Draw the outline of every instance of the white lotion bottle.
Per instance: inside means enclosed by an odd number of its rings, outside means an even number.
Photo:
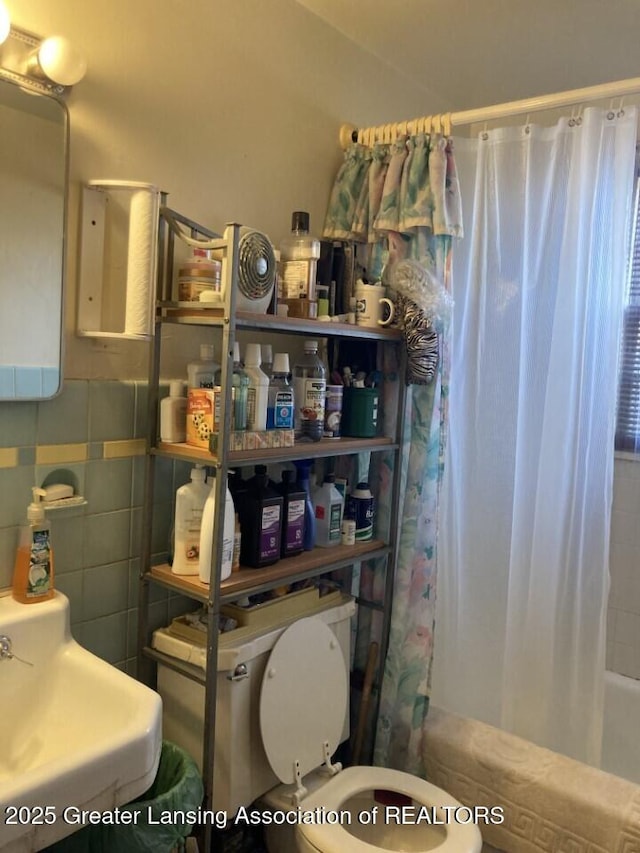
[[[268,400],[269,378],[261,369],[261,345],[256,343],[250,343],[246,345],[244,371],[249,377],[249,381],[247,397],[247,429],[254,431],[266,430]]]
[[[198,575],[202,583],[209,584],[212,572],[212,556],[214,524],[216,505],[216,491],[215,484],[213,484],[204,506],[200,542]],[[232,496],[227,485],[225,496],[223,531],[223,538],[220,579],[224,580],[230,576],[232,569],[235,529],[235,511]]]
[[[160,405],[160,438],[162,442],[173,443],[186,442],[186,422],[187,398],[183,396],[184,384],[183,380],[171,380],[170,385],[169,396],[162,399]]]
[[[180,487],[176,493],[175,520],[175,544],[173,561],[171,569],[174,574],[181,575],[197,575],[199,571],[199,555],[203,510],[211,488],[205,481],[206,472],[203,466],[197,464],[191,471],[191,482]]]

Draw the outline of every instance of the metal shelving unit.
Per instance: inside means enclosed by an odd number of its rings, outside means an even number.
[[[273,449],[230,452],[229,447],[231,420],[231,378],[233,367],[233,347],[237,330],[258,330],[266,333],[312,336],[336,340],[353,338],[377,342],[379,346],[402,344],[402,334],[396,330],[363,328],[340,323],[284,318],[235,310],[239,232],[240,225],[229,224],[223,238],[172,210],[169,215],[193,236],[215,241],[215,247],[224,254],[223,281],[224,304],[221,308],[202,307],[197,304],[171,301],[175,236],[161,210],[159,229],[159,251],[155,335],[149,373],[149,426],[146,461],[145,494],[142,518],[143,537],[140,582],[138,642],[138,677],[154,686],[156,662],[160,662],[205,685],[205,718],[202,763],[205,786],[205,809],[213,808],[213,769],[215,743],[219,605],[246,595],[353,566],[363,560],[383,559],[386,565],[385,597],[382,604],[356,599],[358,604],[382,611],[383,621],[379,673],[382,673],[389,631],[393,577],[398,549],[397,526],[392,520],[388,538],[328,549],[317,548],[263,569],[242,569],[221,582],[222,532],[227,471],[234,467],[292,461],[307,458],[328,458],[366,452],[393,452],[392,513],[397,520],[404,404],[404,348],[400,349],[399,413],[396,419],[394,435],[370,439],[342,438]],[[221,421],[224,428],[219,436],[216,455],[186,444],[169,444],[158,441],[158,391],[163,327],[166,323],[215,328],[222,339],[221,376]],[[201,584],[197,578],[173,575],[168,565],[153,565],[151,548],[155,463],[161,456],[215,467],[216,511],[213,540],[211,585]],[[151,587],[154,583],[208,605],[208,626],[206,671],[174,659],[151,648],[148,612]],[[208,851],[211,839],[211,828],[206,826],[204,842]]]

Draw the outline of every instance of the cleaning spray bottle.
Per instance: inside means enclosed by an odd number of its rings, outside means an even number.
[[[12,594],[14,599],[24,604],[35,603],[53,598],[54,593],[54,578],[53,555],[50,533],[50,525],[46,518],[41,499],[46,493],[43,489],[33,487],[33,501],[29,506],[27,512],[27,522],[21,529],[14,570]]]

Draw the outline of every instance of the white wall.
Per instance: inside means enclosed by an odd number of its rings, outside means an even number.
[[[169,192],[169,204],[191,218],[220,232],[228,221],[237,221],[265,231],[276,245],[289,230],[291,210],[308,209],[316,234],[321,229],[330,187],[342,155],[337,142],[339,125],[346,120],[365,126],[426,113],[430,108],[422,90],[364,52],[292,0],[112,0],[108,3],[83,0],[5,0],[15,24],[42,36],[58,34],[71,38],[88,60],[88,76],[67,96],[71,119],[71,187],[67,284],[65,377],[70,378],[120,378],[146,375],[146,346],[129,342],[101,344],[75,337],[75,281],[80,188],[83,181],[98,178],[149,181]]]

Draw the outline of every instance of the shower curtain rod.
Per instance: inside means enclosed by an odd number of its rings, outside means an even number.
[[[471,110],[428,116],[401,122],[363,129],[359,129],[349,124],[342,124],[339,133],[339,140],[342,148],[347,148],[352,142],[377,141],[389,142],[400,133],[431,132],[442,132],[446,135],[450,135],[452,125],[466,125],[548,109],[608,98],[616,98],[640,93],[640,78],[629,79],[520,100]]]

